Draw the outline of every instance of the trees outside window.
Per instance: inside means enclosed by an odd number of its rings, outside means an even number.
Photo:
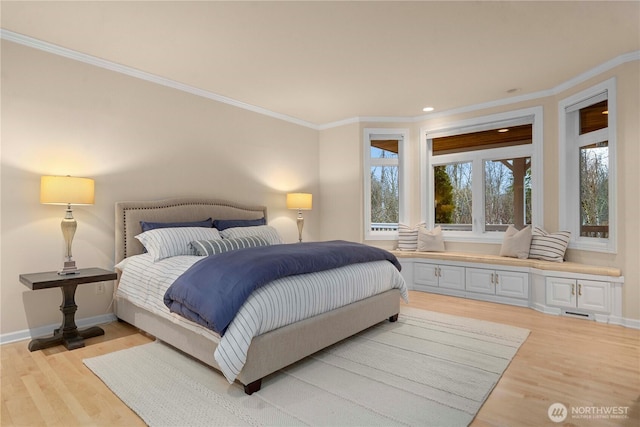
[[[465,230],[470,231],[472,224],[472,202],[473,198],[472,181],[472,163],[467,162],[463,163],[453,163],[434,167],[434,193],[436,196],[434,201],[436,225],[440,225],[445,230]]]
[[[364,209],[365,239],[379,239],[384,240],[397,238],[398,224],[402,221],[402,217],[405,210],[402,203],[406,203],[404,195],[406,182],[403,178],[402,156],[405,142],[408,137],[408,129],[365,129],[364,139],[365,203]]]
[[[398,166],[372,165],[370,173],[371,187],[371,223],[379,228],[387,228],[391,229],[396,228],[399,221],[399,191]],[[397,153],[387,151],[372,146],[371,150],[372,159],[380,159],[393,158],[397,159]]]
[[[531,223],[531,157],[520,157],[522,158],[494,160],[485,161],[485,231],[505,231],[509,224],[514,224],[518,230]]]
[[[536,220],[542,222],[542,170],[540,161],[542,149],[541,124],[542,108],[532,108],[459,123],[451,128],[433,132],[425,131],[426,137],[422,157],[425,202],[424,221],[430,226],[439,226],[445,231],[445,238],[461,241],[498,241],[510,223],[520,229]],[[540,190],[534,191],[536,181]]]
[[[608,150],[608,140],[600,143],[594,144],[580,148],[580,203],[580,237],[609,238],[609,185]]]
[[[560,227],[571,232],[569,248],[612,253],[616,252],[616,151],[616,85],[614,77],[559,102],[559,119],[560,167],[564,169],[560,176],[560,197],[559,201]]]

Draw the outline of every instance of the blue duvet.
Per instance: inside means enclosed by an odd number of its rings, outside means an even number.
[[[344,241],[319,242],[275,245],[263,247],[250,248],[209,256],[197,262],[178,278],[168,289],[163,300],[171,312],[177,313],[222,335],[252,291],[274,280],[288,276],[322,271],[351,264],[383,260],[387,260],[392,263],[400,270],[400,264],[394,255],[385,250],[357,243]]]

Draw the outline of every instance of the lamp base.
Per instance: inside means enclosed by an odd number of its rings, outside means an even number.
[[[304,224],[304,220],[302,216],[301,211],[299,211],[299,215],[297,219],[297,226],[299,233],[299,243],[303,242],[302,241],[302,232]]]
[[[65,260],[63,269],[59,271],[58,272],[59,275],[68,275],[77,274],[78,270],[76,266],[75,261],[71,260],[72,261],[66,261]]]

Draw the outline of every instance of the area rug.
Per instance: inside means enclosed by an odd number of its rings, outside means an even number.
[[[242,386],[228,383],[221,374],[160,342],[155,342],[84,360],[85,364],[127,405],[150,426],[289,426],[299,425],[320,426],[465,426],[470,423],[529,334],[529,330],[488,322],[403,307],[397,323],[384,322],[307,358],[264,379],[262,389],[250,396],[244,394]]]

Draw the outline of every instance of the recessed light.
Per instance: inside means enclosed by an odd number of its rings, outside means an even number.
[[[502,128],[504,129],[499,129],[498,132],[503,133],[507,132],[510,130],[507,128]]]
[[[424,112],[429,112],[434,111],[434,107],[426,107],[424,108],[423,109]]]

